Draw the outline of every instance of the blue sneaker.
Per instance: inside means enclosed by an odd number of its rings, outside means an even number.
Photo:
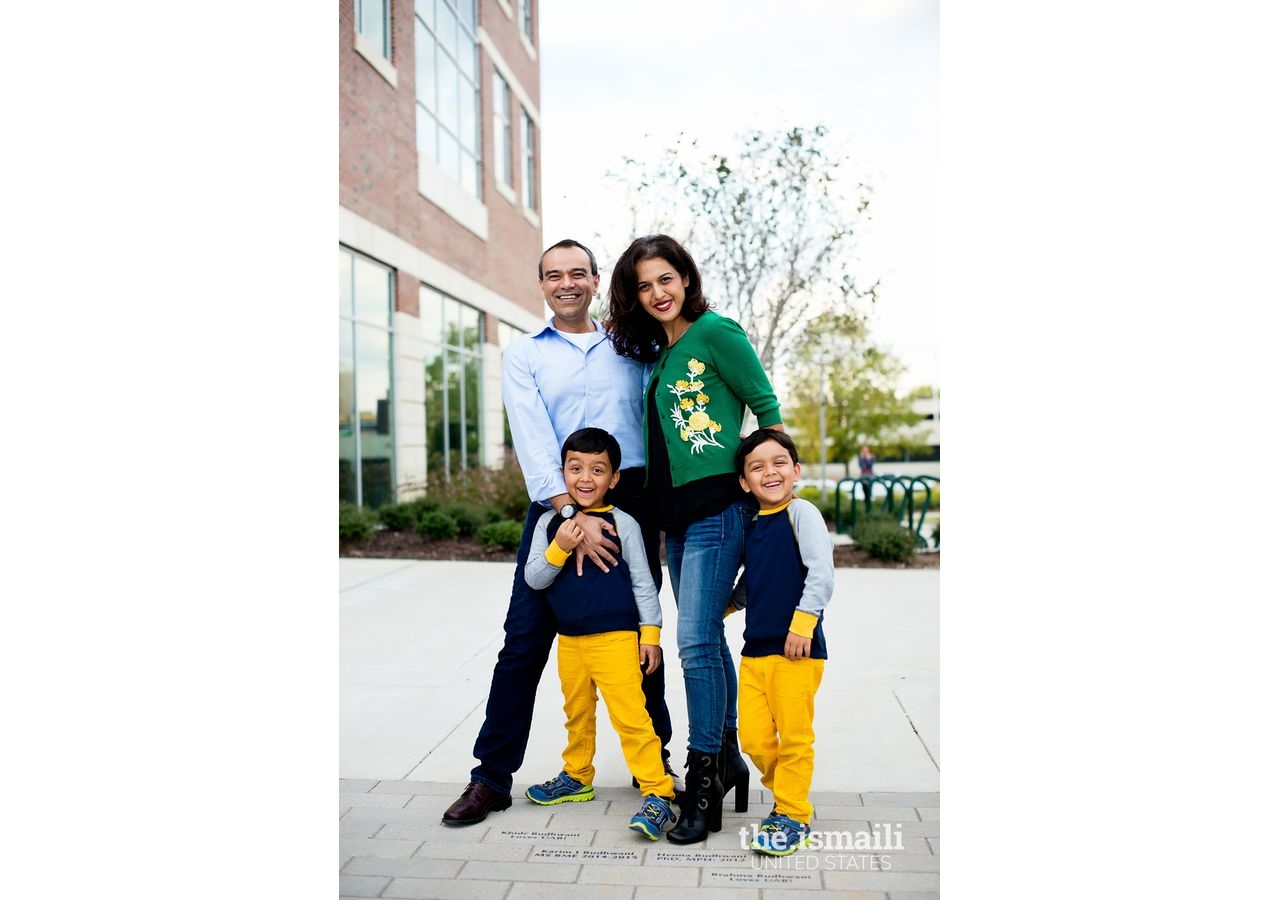
[[[652,841],[658,840],[662,833],[664,825],[677,820],[668,801],[655,795],[649,795],[644,798],[642,807],[631,819],[628,827],[639,832]]]
[[[781,814],[772,814],[764,820],[750,847],[756,852],[772,856],[783,856],[792,854],[798,849],[807,845],[809,840],[810,827]]]
[[[538,805],[551,805],[567,802],[591,801],[595,796],[593,786],[584,785],[562,771],[553,779],[526,789],[525,796]]]

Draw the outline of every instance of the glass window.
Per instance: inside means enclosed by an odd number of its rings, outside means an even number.
[[[354,260],[354,270],[355,316],[361,320],[386,327],[390,327],[391,308],[387,299],[391,296],[391,269],[358,256]]]
[[[482,464],[483,418],[483,313],[442,294],[427,285],[421,285],[419,304],[423,334],[427,342],[425,365],[426,440],[428,453],[428,479],[434,471],[449,474]]]
[[[533,0],[518,0],[518,8],[517,17],[521,31],[528,40],[533,44]]]
[[[353,301],[354,297],[353,282],[353,260],[350,253],[340,253],[339,289],[340,315],[350,316],[354,314]]]
[[[415,4],[415,66],[417,73],[416,99],[418,107],[418,152],[438,165],[470,194],[479,198],[478,161],[480,157],[478,67],[478,45],[476,33],[476,0],[419,0]]]
[[[417,144],[419,154],[438,164],[439,160],[439,152],[437,144],[437,129],[434,121],[421,105],[416,107],[417,119]]]
[[[394,296],[394,270],[340,246],[339,393],[339,465],[340,500],[375,508],[395,500],[391,332],[391,319]]]
[[[437,101],[436,86],[436,45],[422,20],[415,19],[415,53],[416,95],[420,104],[425,104],[426,108],[436,108]],[[421,119],[423,111],[420,107],[419,118]]]
[[[389,0],[355,0],[356,10],[356,27],[359,33],[373,44],[388,61],[391,56]]]
[[[511,97],[510,88],[502,77],[495,72],[493,78],[493,130],[495,146],[494,153],[495,176],[501,183],[510,187],[514,187],[514,177],[512,168],[511,125]]]
[[[504,352],[514,339],[526,333],[524,330],[505,322],[500,321],[497,326],[496,334],[499,350]]]
[[[531,118],[527,112],[522,109],[521,114],[523,204],[530,210],[537,210],[537,196],[535,180],[536,169],[535,160],[535,129]]]

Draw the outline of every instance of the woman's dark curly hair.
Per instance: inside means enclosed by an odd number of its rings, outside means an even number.
[[[660,258],[668,262],[682,279],[689,279],[680,316],[689,322],[695,321],[710,308],[703,295],[700,275],[693,259],[683,246],[667,235],[655,234],[635,239],[613,266],[608,295],[609,306],[604,325],[620,355],[643,362],[655,362],[667,344],[666,334],[661,324],[639,304],[636,265],[642,260]]]

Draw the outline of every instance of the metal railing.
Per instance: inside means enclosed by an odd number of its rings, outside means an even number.
[[[852,535],[860,515],[865,516],[877,510],[893,517],[898,523],[912,532],[917,548],[928,548],[928,541],[921,533],[933,499],[933,485],[940,484],[937,477],[927,475],[911,476],[878,476],[841,479],[836,485],[833,517],[835,532]],[[842,518],[842,501],[848,501],[848,514]],[[917,510],[915,498],[917,493],[924,493]],[[877,499],[875,486],[883,487],[883,495]],[[845,484],[850,486],[846,496]]]

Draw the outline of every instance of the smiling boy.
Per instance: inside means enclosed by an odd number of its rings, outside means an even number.
[[[813,807],[808,798],[813,773],[814,697],[821,682],[827,651],[821,621],[835,584],[832,544],[823,516],[813,504],[792,494],[800,473],[797,450],[789,434],[763,428],[744,438],[734,456],[741,488],[754,496],[761,509],[746,532],[744,572],[733,595],[733,608],[747,609],[739,683],[739,731],[742,747],[762,774],[761,783],[774,794],[774,809],[757,830],[749,848],[768,855],[787,855],[807,844]]]
[[[645,705],[640,667],[651,673],[662,659],[659,639],[662,620],[657,590],[648,565],[639,524],[630,515],[605,503],[606,492],[618,483],[621,452],[617,440],[604,429],[588,427],[571,433],[562,446],[563,477],[572,500],[557,513],[548,510],[538,521],[524,575],[528,584],[536,590],[547,589],[547,597],[556,617],[558,636],[557,660],[565,702],[568,742],[563,754],[564,768],[555,778],[526,790],[526,797],[540,805],[593,800],[596,688],[603,698],[629,768],[638,783],[644,799],[641,809],[631,818],[628,827],[656,841],[667,824],[676,820],[669,806],[675,795],[673,777],[664,770],[660,743]],[[582,575],[564,567],[584,534],[573,518],[579,512],[608,521],[621,548],[619,565],[606,571],[584,565]]]

